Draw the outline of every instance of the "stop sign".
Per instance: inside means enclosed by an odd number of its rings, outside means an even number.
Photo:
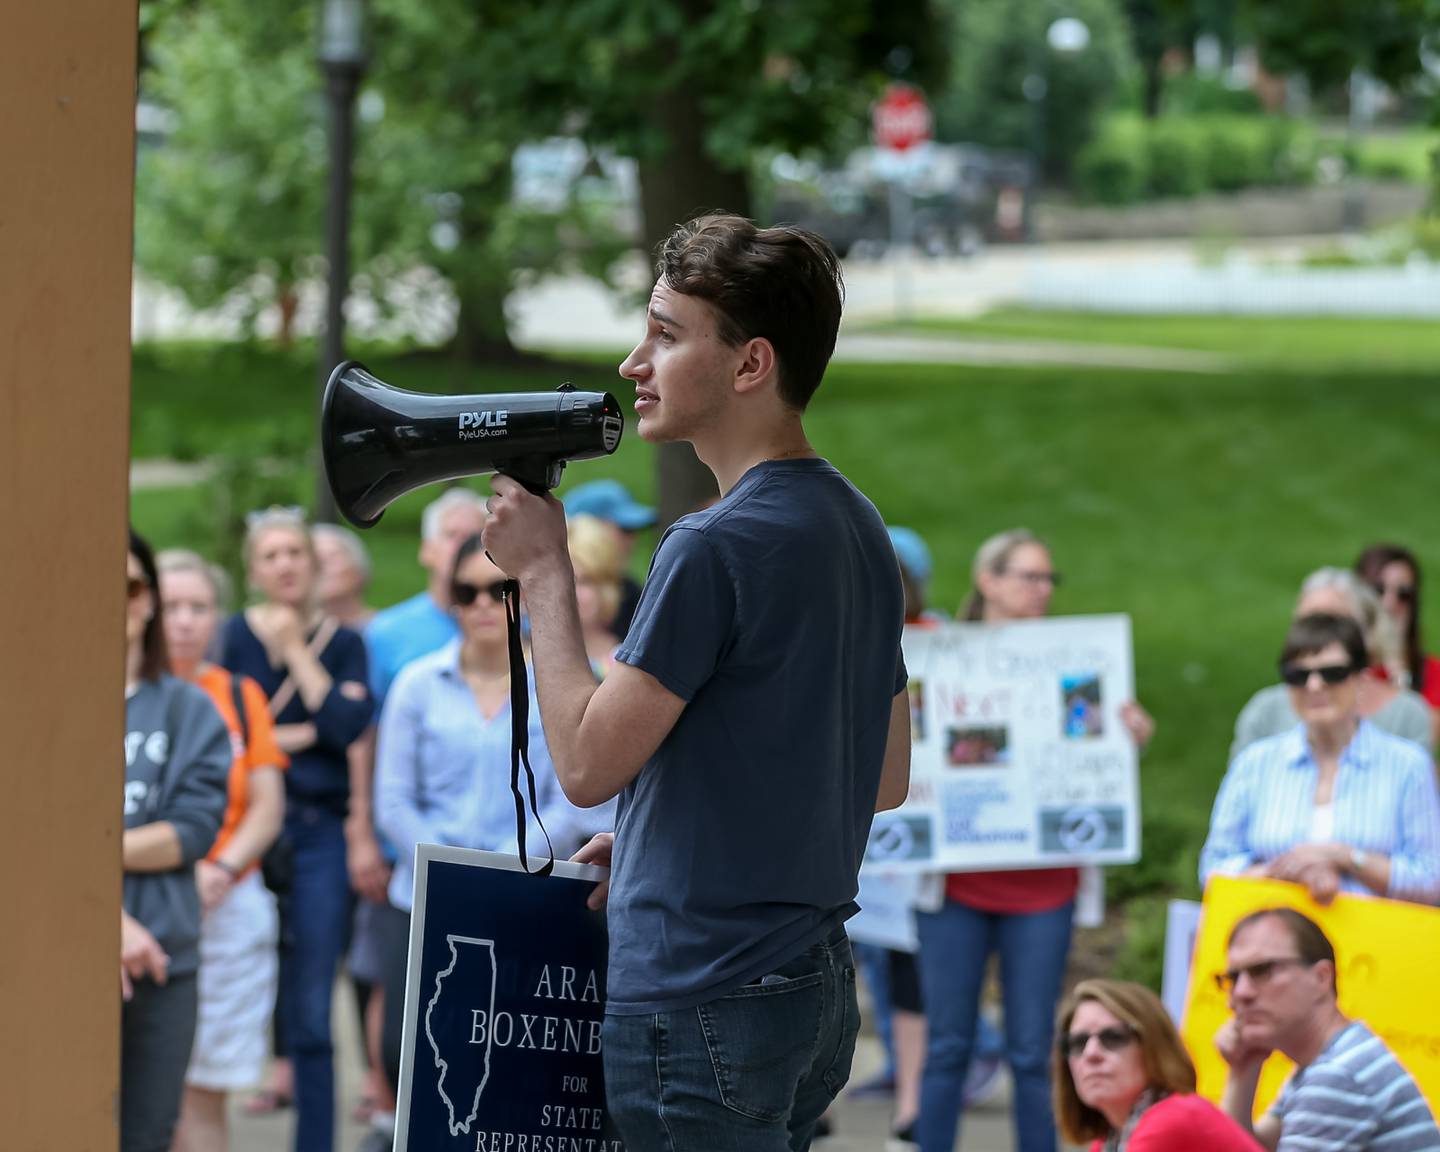
[[[932,134],[932,118],[930,110],[920,90],[908,84],[895,83],[888,86],[884,94],[872,109],[872,133],[874,141],[879,147],[898,152],[903,152],[930,139]]]

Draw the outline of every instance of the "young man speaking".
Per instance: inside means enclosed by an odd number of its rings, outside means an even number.
[[[852,955],[842,924],[855,912],[856,878],[874,811],[901,804],[909,786],[910,723],[901,653],[902,593],[893,549],[876,508],[809,445],[801,418],[834,349],[843,292],[838,261],[824,239],[794,228],[759,229],[743,218],[714,214],[681,226],[662,246],[643,339],[619,368],[635,384],[639,434],[652,442],[689,441],[717,479],[721,501],[672,525],[660,542],[631,628],[604,683],[595,685],[582,640],[561,504],[496,477],[484,543],[498,565],[520,581],[528,601],[540,709],[551,754],[566,795],[583,807],[621,795],[613,840],[598,836],[575,859],[612,864],[608,909],[610,952],[604,1055],[608,1103],[630,1152],[778,1152],[808,1148],[815,1123],[848,1077],[858,1023]]]

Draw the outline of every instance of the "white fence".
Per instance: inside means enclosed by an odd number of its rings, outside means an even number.
[[[1021,288],[1021,303],[1030,308],[1125,313],[1165,313],[1258,315],[1277,314],[1333,314],[1440,318],[1440,265],[1420,261],[1404,266],[1373,268],[1277,268],[1245,262],[1215,267],[1145,265],[1103,270],[1042,267],[1032,269]]]

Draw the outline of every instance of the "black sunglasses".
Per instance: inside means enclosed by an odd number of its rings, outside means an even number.
[[[500,580],[480,587],[470,582],[456,581],[451,586],[451,598],[457,606],[468,607],[474,604],[483,591],[497,604],[504,602],[508,581]]]
[[[1383,598],[1387,593],[1391,594],[1402,603],[1412,603],[1416,595],[1415,587],[1411,585],[1388,585],[1380,583],[1372,585],[1377,595]]]
[[[1258,986],[1267,982],[1278,968],[1289,966],[1311,967],[1314,963],[1298,957],[1281,957],[1235,968],[1214,974],[1213,979],[1220,992],[1228,994],[1234,987],[1242,976],[1248,976],[1253,984]]]
[[[1118,1052],[1135,1040],[1135,1034],[1131,1029],[1120,1027],[1109,1027],[1093,1032],[1072,1032],[1060,1038],[1061,1048],[1069,1059],[1079,1058],[1083,1054],[1092,1038],[1097,1039],[1104,1050],[1111,1052]]]
[[[1312,674],[1319,674],[1324,684],[1333,686],[1342,683],[1354,674],[1355,668],[1350,663],[1312,668],[1306,668],[1295,665],[1281,665],[1280,674],[1282,681],[1290,687],[1306,687]]]

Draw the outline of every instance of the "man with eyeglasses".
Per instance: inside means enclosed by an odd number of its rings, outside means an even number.
[[[1228,969],[1214,978],[1228,996],[1234,1015],[1216,1035],[1216,1045],[1230,1069],[1222,1103],[1225,1111],[1268,1148],[1286,1152],[1329,1150],[1352,1152],[1433,1152],[1440,1149],[1440,1131],[1414,1080],[1385,1045],[1362,1021],[1348,1019],[1338,1008],[1334,948],[1317,924],[1292,908],[1272,908],[1253,913],[1236,923],[1228,941]],[[1298,1066],[1269,1111],[1252,1125],[1254,1099],[1262,1065],[1273,1050],[1282,1052]]]

